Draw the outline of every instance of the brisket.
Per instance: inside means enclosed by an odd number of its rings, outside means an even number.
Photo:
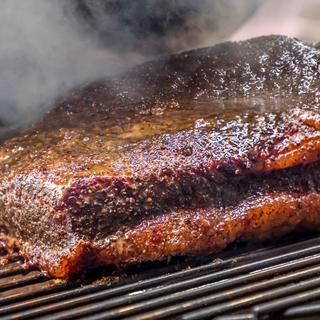
[[[121,270],[143,261],[158,260],[175,255],[199,255],[217,252],[233,241],[260,241],[296,230],[320,230],[320,104],[317,99],[320,92],[320,51],[291,38],[280,36],[267,36],[236,43],[228,42],[214,46],[174,55],[164,59],[143,64],[113,78],[103,79],[76,89],[41,120],[19,136],[6,141],[0,148],[0,232],[4,242],[19,248],[28,261],[55,277],[68,277],[99,267],[114,266]]]

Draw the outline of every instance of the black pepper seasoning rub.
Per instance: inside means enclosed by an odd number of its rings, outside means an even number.
[[[237,43],[229,42],[172,56],[138,66],[113,78],[103,79],[77,89],[36,124],[19,136],[5,142],[0,148],[0,224],[2,239],[9,246],[17,246],[28,260],[53,276],[63,278],[82,273],[96,267],[114,266],[120,269],[145,261],[163,259],[176,255],[190,255],[207,254],[220,251],[229,243],[236,240],[257,241],[284,234],[298,228],[319,229],[320,196],[319,192],[320,160],[320,121],[318,97],[320,61],[319,51],[296,40],[279,36],[268,36]]]

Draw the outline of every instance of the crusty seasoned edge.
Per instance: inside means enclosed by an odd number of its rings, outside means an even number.
[[[239,43],[227,43],[170,57],[167,61],[151,62],[133,69],[115,79],[95,83],[86,88],[80,88],[73,97],[65,101],[23,136],[8,141],[1,150],[1,177],[0,204],[3,228],[14,238],[19,240],[28,259],[56,277],[68,276],[68,272],[73,273],[85,271],[87,259],[94,259],[88,265],[109,264],[112,258],[103,257],[94,241],[87,242],[79,233],[75,234],[73,215],[64,206],[68,200],[72,210],[75,194],[69,193],[84,185],[84,197],[80,201],[82,206],[88,205],[92,209],[99,207],[92,190],[85,186],[92,174],[109,181],[116,181],[117,187],[133,183],[132,177],[138,177],[138,183],[147,178],[150,182],[155,175],[148,166],[156,160],[169,165],[175,183],[180,171],[192,174],[200,168],[192,164],[201,158],[200,171],[210,175],[213,171],[219,175],[213,178],[236,175],[244,177],[253,172],[269,172],[316,161],[319,157],[319,119],[317,91],[319,87],[319,51],[292,39],[274,36],[254,39]],[[127,152],[115,152],[107,168],[100,165],[101,155],[110,144],[109,140],[92,139],[90,128],[84,126],[82,131],[75,128],[76,120],[89,118],[96,122],[105,115],[113,116],[115,110],[129,105],[140,106],[136,111],[147,113],[164,105],[171,106],[186,100],[190,101],[257,96],[263,91],[270,92],[271,98],[280,88],[288,96],[298,94],[298,99],[306,104],[290,105],[290,112],[267,113],[261,117],[268,121],[261,125],[259,114],[256,119],[256,126],[249,126],[249,137],[242,135],[242,127],[232,120],[230,130],[235,129],[235,135],[230,137],[232,144],[216,144],[219,156],[203,157],[196,144],[189,157],[190,151],[182,142],[193,143],[193,134],[200,135],[206,132],[206,128],[193,128],[189,136],[173,132],[162,135],[169,143],[163,150],[156,137],[137,146]],[[174,204],[162,211],[157,211],[158,217],[147,209],[141,214],[148,213],[144,218],[150,220],[174,217],[176,211],[187,216],[198,214],[189,208],[176,208]],[[166,255],[188,254],[187,245],[181,243],[183,250],[161,252]],[[115,253],[114,263],[121,267],[133,263],[120,259],[123,255]],[[97,156],[71,157],[83,151],[97,155],[97,150],[103,151]],[[242,156],[238,155],[236,146],[243,142],[247,145]],[[105,212],[88,210],[87,215],[98,214],[97,221],[105,216]],[[114,201],[117,216],[123,215],[126,210],[120,211],[121,202]],[[127,170],[126,165],[140,163],[139,171]],[[153,204],[153,198],[146,194],[144,198],[149,209]],[[208,206],[207,210],[218,216],[219,209]],[[137,262],[146,260],[149,254],[135,258]],[[171,177],[161,170],[157,178]],[[293,192],[279,190],[274,194],[287,193],[291,197]],[[220,212],[227,214],[228,210],[236,215],[229,206]],[[230,131],[219,136],[227,140]],[[162,161],[161,155],[169,159],[169,163]],[[64,253],[67,258],[59,258],[58,253]],[[170,146],[170,140],[176,138],[174,146]],[[138,228],[132,225],[127,233]],[[140,162],[141,149],[145,158]],[[134,197],[127,200],[131,207]],[[310,92],[314,102],[306,97]],[[275,135],[270,134],[270,130],[278,130]],[[73,142],[77,145],[77,149],[70,147]],[[109,170],[113,173],[109,176],[104,173]],[[237,239],[235,234],[227,238]],[[151,174],[146,177],[144,169]],[[271,127],[268,119],[271,115]],[[198,254],[191,250],[189,254]],[[114,131],[109,135],[114,138]],[[158,259],[165,258],[159,254]]]
[[[99,241],[89,242],[75,237],[64,247],[48,248],[44,245],[33,246],[23,243],[21,249],[31,262],[54,277],[61,278],[69,277],[73,274],[80,274],[93,268],[110,266],[115,266],[120,270],[141,262],[161,260],[169,256],[182,255],[194,256],[219,252],[228,244],[236,240],[243,241],[261,241],[275,237],[279,237],[299,228],[306,230],[320,230],[320,194],[314,191],[304,193],[286,192],[278,192],[254,196],[241,202],[236,206],[223,209],[213,208],[202,208],[191,210],[177,210],[145,220],[140,224],[125,232],[120,231],[111,236]]]
[[[206,160],[202,156],[202,151],[194,147],[192,156],[169,154],[171,167],[161,160],[163,149],[159,148],[150,154],[147,147],[136,147],[138,151],[142,149],[146,156],[136,153],[123,154],[119,162],[119,171],[123,170],[120,166],[122,159],[129,156],[136,171],[128,176],[124,174],[107,174],[103,171],[92,172],[84,176],[80,175],[63,183],[59,180],[63,173],[73,174],[72,169],[61,167],[43,170],[36,169],[25,172],[15,172],[8,178],[2,180],[1,188],[2,198],[0,202],[2,224],[15,238],[35,244],[40,241],[48,246],[63,245],[64,241],[69,241],[70,234],[75,233],[90,241],[112,234],[122,228],[128,228],[151,214],[160,214],[178,207],[187,208],[201,206],[228,206],[256,193],[260,187],[259,182],[263,187],[262,192],[268,192],[274,189],[283,190],[283,184],[289,190],[308,191],[305,187],[297,184],[303,181],[306,186],[315,179],[320,171],[318,167],[305,171],[309,163],[318,163],[320,148],[319,113],[302,109],[294,109],[288,120],[287,114],[273,125],[273,137],[265,141],[258,131],[258,142],[268,143],[270,151],[266,154],[267,147],[263,147],[264,153],[256,156],[256,160],[250,162],[246,156],[246,166],[241,165],[242,158],[231,159],[219,169],[211,154],[205,150]],[[179,145],[175,135],[167,137],[170,152]],[[148,167],[156,162],[156,158],[160,159],[155,167],[160,172],[156,173]],[[241,145],[252,145],[252,140],[245,138]],[[150,147],[157,146],[158,136]],[[291,167],[297,168],[298,172],[290,171]],[[161,172],[163,164],[166,170]],[[187,142],[192,145],[192,139]],[[140,172],[146,169],[146,173]]]

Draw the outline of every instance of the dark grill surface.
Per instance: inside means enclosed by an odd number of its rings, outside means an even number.
[[[174,259],[169,263],[165,262],[145,264],[137,268],[129,270],[125,275],[115,275],[107,277],[102,274],[92,274],[88,278],[69,283],[59,280],[49,279],[38,271],[32,268],[25,272],[22,268],[22,262],[13,261],[4,267],[0,267],[0,319],[85,319],[89,320],[108,319],[209,319],[232,320],[275,319],[319,319],[320,307],[320,235],[313,235],[308,238],[296,236],[287,237],[277,242],[260,245],[230,247],[221,254],[200,259]]]

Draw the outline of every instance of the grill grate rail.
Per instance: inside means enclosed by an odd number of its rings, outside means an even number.
[[[89,320],[108,319],[133,319],[137,320],[156,319],[200,319],[233,320],[292,319],[314,319],[320,312],[320,235],[314,235],[300,240],[298,236],[289,236],[278,242],[261,245],[240,246],[236,249],[231,247],[220,254],[198,259],[180,260],[176,259],[167,265],[163,262],[146,264],[128,271],[126,277],[113,276],[103,277],[97,281],[97,277],[71,283],[46,277],[34,268],[25,272],[21,262],[12,262],[4,267],[0,267],[0,319],[44,319],[48,320],[69,319],[85,319]]]

